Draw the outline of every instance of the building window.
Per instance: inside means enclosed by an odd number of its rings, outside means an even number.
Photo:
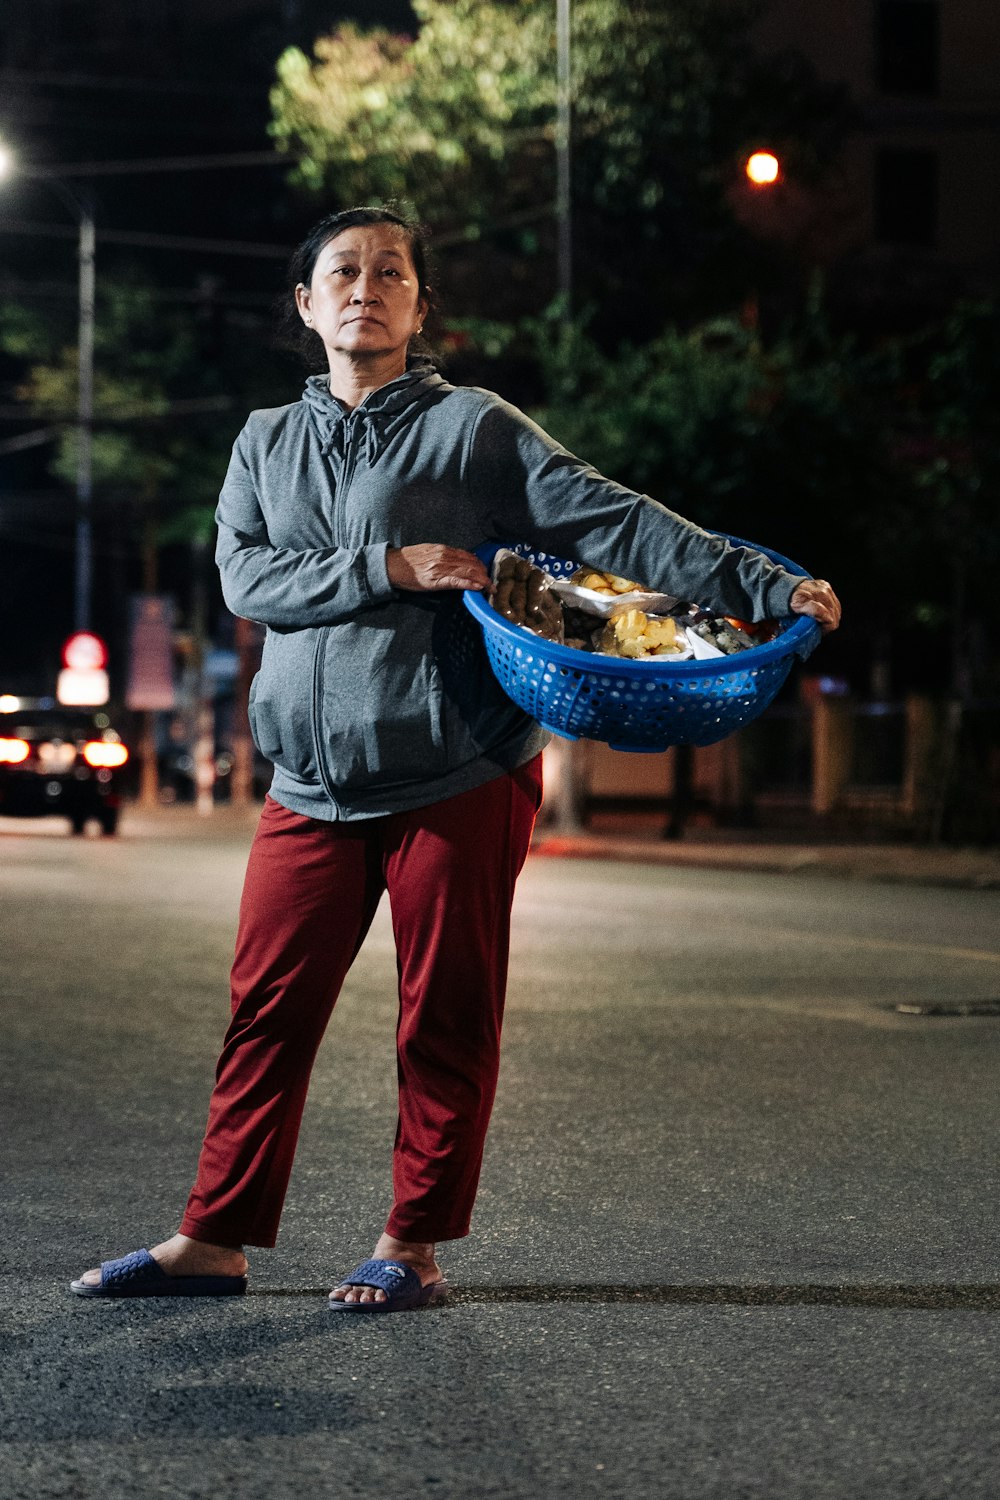
[[[911,148],[882,148],[876,153],[875,172],[875,234],[878,241],[892,245],[931,248],[935,245],[938,214],[938,162],[936,154],[931,150]]]
[[[937,96],[939,89],[940,39],[940,7],[936,0],[877,0],[875,11],[875,83],[881,93],[930,97]]]

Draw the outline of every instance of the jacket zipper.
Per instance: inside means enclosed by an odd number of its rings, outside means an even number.
[[[329,626],[323,626],[317,632],[317,641],[314,649],[312,691],[312,712],[314,752],[321,782],[339,816],[341,809],[328,776],[323,751],[322,723],[323,719],[323,657]],[[338,510],[343,510],[356,464],[356,424],[353,415],[345,422],[345,451],[341,482],[337,487],[339,499],[335,502],[334,521]],[[336,525],[332,528],[334,545],[342,545]]]

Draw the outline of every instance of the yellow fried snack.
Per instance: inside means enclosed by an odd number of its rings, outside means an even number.
[[[650,623],[649,618],[644,612],[636,608],[629,608],[614,616],[612,621],[615,634],[619,641],[636,640],[644,636]]]
[[[678,638],[678,630],[674,618],[667,618],[648,619],[644,636],[649,649],[653,651],[676,651],[682,648]]]
[[[632,592],[642,588],[638,583],[584,566],[575,572],[571,581],[576,585],[607,596]]]
[[[605,627],[600,640],[600,650],[604,653],[632,659],[643,659],[651,656],[676,654],[683,649],[676,623],[672,618],[652,618],[636,608],[627,608],[614,615]]]
[[[573,582],[592,591],[606,594],[611,592],[604,575],[593,571],[579,570],[573,577]]]

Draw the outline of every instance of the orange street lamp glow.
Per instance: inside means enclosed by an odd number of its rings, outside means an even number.
[[[760,151],[752,154],[748,159],[745,166],[746,175],[750,181],[756,185],[761,186],[772,184],[777,181],[780,171],[780,164],[778,158],[770,152]]]

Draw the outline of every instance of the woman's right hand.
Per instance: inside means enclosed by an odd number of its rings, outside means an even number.
[[[410,591],[433,591],[451,589],[489,590],[492,586],[490,575],[482,562],[472,553],[461,549],[438,544],[417,544],[396,549],[390,548],[386,555],[387,570],[390,583],[397,588]]]

